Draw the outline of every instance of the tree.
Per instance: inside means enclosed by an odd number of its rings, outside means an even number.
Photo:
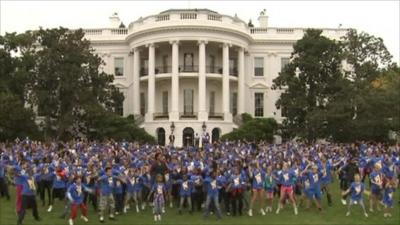
[[[82,30],[71,31],[64,28],[57,29],[41,29],[33,34],[35,40],[40,47],[36,50],[35,69],[32,73],[31,88],[32,92],[28,99],[31,104],[38,106],[38,111],[44,118],[44,124],[45,134],[56,139],[68,139],[81,132],[86,123],[82,118],[86,118],[90,108],[95,108],[103,111],[103,107],[94,107],[97,106],[103,106],[109,111],[115,111],[116,106],[120,104],[123,100],[123,96],[113,84],[113,76],[102,71],[101,68],[104,64],[101,58],[95,54],[88,40],[84,39],[84,34]]]
[[[387,140],[389,130],[397,120],[399,111],[397,106],[399,102],[395,100],[398,95],[395,90],[396,86],[396,79],[399,79],[398,67],[391,62],[392,57],[384,45],[383,40],[363,32],[359,33],[355,30],[350,30],[342,39],[341,46],[345,62],[344,70],[344,74],[346,81],[343,85],[345,91],[330,104],[331,114],[341,106],[346,116],[330,122],[332,126],[331,132],[334,140],[339,141],[369,140],[382,141]],[[376,84],[389,82],[391,84],[382,86]],[[346,131],[341,133],[335,132],[335,130]]]
[[[29,48],[29,32],[18,35],[14,33],[3,36],[0,36],[0,118],[0,140],[12,140],[18,137],[27,137],[40,138],[39,132],[34,120],[34,114],[32,110],[24,106],[26,91],[25,87],[28,81],[28,75],[27,70],[31,69],[31,62],[30,53],[25,49]],[[12,54],[16,54],[18,53],[24,55],[24,57],[13,57]]]
[[[271,118],[253,118],[248,114],[244,113],[246,114],[242,114],[243,120],[243,124],[237,129],[231,132],[226,134],[221,137],[222,140],[241,140],[243,139],[251,141],[265,141],[272,142],[274,138],[273,136],[276,132],[278,128],[278,125],[275,119]]]
[[[276,104],[278,108],[284,107],[286,111],[286,117],[283,122],[284,129],[293,137],[298,136],[305,138],[309,141],[314,141],[316,138],[325,137],[327,130],[327,119],[326,104],[330,102],[334,95],[342,90],[341,84],[343,76],[340,70],[341,62],[342,58],[340,44],[321,35],[322,30],[308,29],[303,38],[295,43],[290,63],[286,65],[277,78],[273,80],[273,88],[284,90]]]

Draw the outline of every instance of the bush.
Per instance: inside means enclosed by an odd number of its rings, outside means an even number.
[[[271,118],[252,118],[250,114],[244,113],[243,115],[242,113],[243,125],[231,132],[226,134],[221,137],[222,140],[240,140],[245,139],[251,141],[258,141],[262,140],[270,142],[274,140],[273,136],[276,132],[278,128],[278,124],[275,119]]]

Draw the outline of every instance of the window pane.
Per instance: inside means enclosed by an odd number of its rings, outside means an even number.
[[[115,76],[123,76],[123,67],[124,59],[122,58],[114,58],[114,70]]]
[[[264,94],[262,93],[255,93],[255,111],[254,115],[257,117],[263,117],[263,109],[264,111],[263,102]]]
[[[146,112],[146,105],[145,98],[145,94],[142,92],[140,95],[140,107],[141,115],[144,116]]]
[[[237,92],[233,92],[231,96],[231,111],[232,115],[236,115],[237,113]]]
[[[165,113],[163,114],[168,113],[168,92],[166,91],[164,92],[163,93],[163,111],[161,112]]]
[[[290,59],[288,58],[281,58],[281,69],[282,71],[284,67],[288,64]]]
[[[263,76],[264,74],[264,58],[262,57],[255,57],[254,60],[254,75],[257,76]]]
[[[215,113],[215,92],[211,92],[210,95],[210,102],[209,113]]]
[[[193,90],[184,90],[184,114],[193,114]]]

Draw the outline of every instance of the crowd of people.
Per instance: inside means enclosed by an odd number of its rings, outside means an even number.
[[[208,139],[202,139],[202,147],[190,146],[183,148],[175,148],[172,143],[166,147],[155,145],[108,141],[101,142],[81,140],[66,142],[42,142],[27,140],[0,144],[0,196],[10,199],[9,189],[13,183],[16,190],[16,202],[17,224],[21,225],[27,210],[31,209],[35,219],[39,221],[38,204],[46,207],[48,214],[52,212],[55,204],[66,205],[59,213],[61,218],[68,219],[68,224],[73,225],[79,210],[84,221],[88,221],[88,204],[97,212],[101,223],[107,218],[112,221],[117,216],[133,211],[140,213],[149,207],[153,210],[154,221],[159,221],[168,208],[176,208],[178,213],[203,211],[206,219],[212,212],[220,220],[223,215],[234,216],[274,213],[278,214],[283,210],[291,209],[296,216],[299,212],[299,208],[310,209],[314,205],[317,212],[336,204],[347,205],[346,217],[350,215],[352,205],[359,204],[362,208],[364,215],[368,218],[368,211],[364,203],[365,195],[369,201],[369,213],[383,208],[383,217],[390,217],[394,203],[393,194],[398,187],[400,171],[400,145],[389,145],[362,142],[351,144],[309,144],[290,142],[278,145],[261,142],[232,141],[209,143]],[[332,185],[338,185],[342,191],[340,196],[331,194]],[[326,196],[328,205],[323,205],[321,200]]]

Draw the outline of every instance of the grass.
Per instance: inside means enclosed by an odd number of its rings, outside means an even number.
[[[351,224],[368,224],[370,225],[399,224],[400,218],[398,199],[400,197],[398,193],[395,194],[395,205],[392,211],[393,218],[383,218],[383,212],[369,213],[369,217],[365,218],[359,205],[355,205],[352,209],[352,214],[348,217],[345,216],[347,208],[341,204],[339,198],[340,194],[336,183],[332,184],[333,197],[335,195],[334,204],[331,208],[327,206],[326,198],[323,199],[324,212],[319,212],[314,208],[307,211],[301,206],[299,210],[299,215],[295,216],[293,213],[292,207],[287,205],[278,216],[274,213],[269,213],[265,216],[261,216],[255,208],[253,211],[253,218],[246,215],[239,217],[224,216],[222,220],[217,220],[215,215],[210,215],[209,219],[204,220],[201,213],[197,212],[190,216],[186,211],[182,215],[178,215],[176,208],[166,208],[166,214],[164,214],[161,222],[154,222],[150,207],[143,212],[137,213],[131,210],[125,215],[118,216],[116,221],[105,220],[107,225],[120,225],[124,224],[128,225],[141,224],[175,224],[180,225],[189,224],[193,225],[208,224],[309,224],[338,224],[342,225]],[[52,213],[47,213],[47,207],[39,206],[39,214],[43,221],[38,222],[34,221],[32,215],[31,210],[28,210],[24,221],[24,225],[67,225],[69,221],[57,217],[62,213],[63,202],[56,202]],[[12,197],[10,202],[3,198],[0,199],[0,225],[8,225],[16,224],[15,203],[14,191],[12,190]],[[83,224],[94,225],[100,224],[97,215],[93,210],[91,206],[88,206],[89,210],[89,222],[86,223],[80,219],[80,213],[75,221],[75,225],[79,225]],[[276,199],[274,205],[276,208]]]

